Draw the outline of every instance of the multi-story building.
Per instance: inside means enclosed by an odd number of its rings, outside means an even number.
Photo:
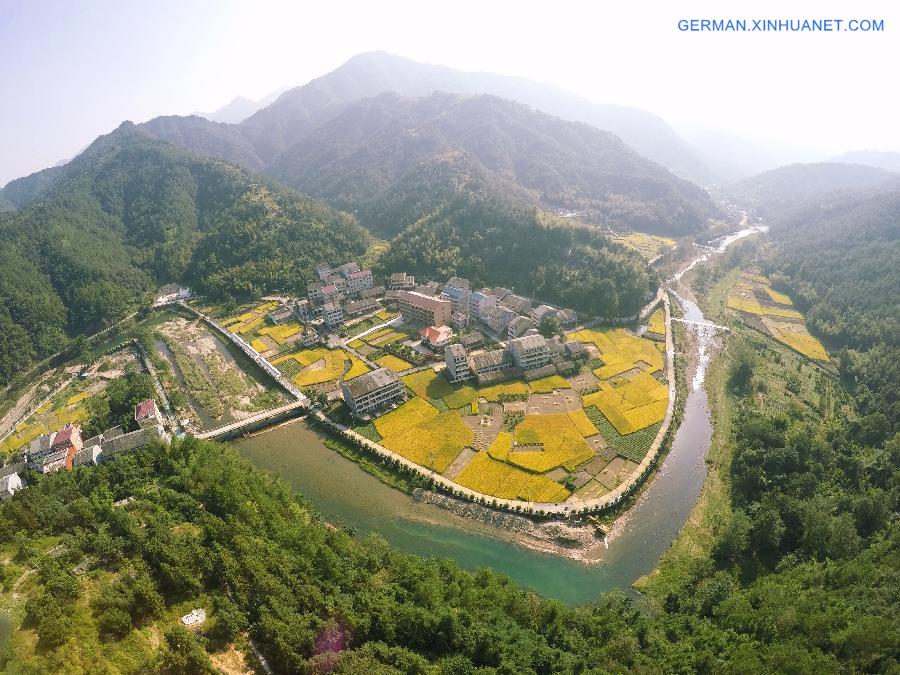
[[[325,301],[322,289],[328,285],[322,281],[307,281],[307,295],[310,302],[316,305],[322,305]]]
[[[496,296],[477,291],[472,293],[469,298],[469,313],[479,318],[483,317],[490,311],[497,307],[497,300]]]
[[[28,467],[38,472],[46,474],[53,472],[65,467],[71,468],[74,455],[84,447],[80,429],[77,425],[68,424],[57,432],[41,436],[31,441],[28,452]]]
[[[346,303],[344,307],[344,311],[347,316],[356,316],[374,311],[378,308],[378,304],[374,299],[368,298],[370,299],[362,299]]]
[[[337,274],[349,279],[349,275],[360,271],[361,269],[358,263],[354,262],[349,262],[341,265],[333,271]]]
[[[332,274],[325,279],[326,286],[334,286],[341,294],[348,292],[348,283],[346,278],[338,274]]]
[[[0,477],[0,500],[10,499],[14,494],[17,491],[23,487],[23,483],[20,477],[17,473],[10,473],[10,474]]]
[[[294,313],[297,319],[305,322],[310,321],[314,318],[314,311],[311,302],[308,300],[304,299],[297,302],[294,308]]]
[[[509,292],[502,300],[503,304],[519,314],[526,315],[530,313],[531,309],[531,301],[524,297]]]
[[[139,403],[135,406],[134,419],[141,428],[145,428],[158,426],[162,426],[164,423],[162,415],[154,399],[148,399]]]
[[[551,306],[545,305],[541,305],[531,311],[531,315],[537,326],[541,325],[542,321],[549,318],[556,318],[557,314],[557,310]]]
[[[446,372],[448,379],[452,382],[458,382],[468,379],[473,376],[468,365],[468,356],[464,347],[457,343],[446,346],[445,351]]]
[[[342,308],[337,302],[326,302],[323,306],[323,318],[327,326],[332,327],[339,325],[343,322],[344,317]]]
[[[452,304],[452,311],[455,313],[469,313],[470,309],[470,298],[471,292],[467,289],[447,285],[440,294],[441,299],[449,300]]]
[[[404,392],[404,387],[398,376],[392,371],[386,368],[380,368],[342,383],[341,387],[344,400],[354,415],[358,417],[363,417],[387,406],[395,401],[402,399]]]
[[[487,312],[481,319],[492,331],[502,334],[506,332],[511,321],[515,319],[517,315],[511,310],[505,307],[498,305]]]
[[[416,284],[415,277],[404,272],[397,272],[392,274],[388,280],[388,288],[391,290],[409,290],[415,288]]]
[[[513,366],[513,362],[508,352],[504,348],[490,351],[473,353],[468,358],[468,367],[478,378],[508,369]]]
[[[518,316],[510,322],[506,332],[510,338],[514,338],[522,336],[529,330],[535,327],[535,323],[531,318],[523,316]]]
[[[452,303],[448,300],[430,296],[414,291],[401,290],[397,292],[397,301],[401,312],[405,318],[421,322],[430,325],[446,325],[450,323],[452,312]]]
[[[471,285],[470,281],[464,278],[458,277],[453,276],[448,279],[447,286],[450,287],[459,288],[465,290],[471,290]]]
[[[530,370],[542,367],[550,361],[550,351],[545,338],[537,334],[511,339],[507,344],[507,348],[515,365],[525,370]]]
[[[557,318],[563,328],[571,328],[575,326],[577,322],[577,314],[574,310],[568,309],[561,309],[557,311]]]
[[[294,311],[293,307],[287,303],[282,303],[267,315],[270,322],[276,325],[278,325],[288,321],[293,317]]]
[[[374,280],[371,270],[359,270],[348,274],[346,278],[347,282],[347,292],[353,295],[358,294],[363,291],[374,286]]]
[[[329,263],[325,262],[321,262],[315,265],[314,270],[317,276],[320,280],[324,282],[330,275],[334,274],[334,271]]]
[[[451,319],[452,326],[459,331],[463,330],[467,328],[469,324],[469,315],[465,313],[461,312],[456,312],[452,314]]]
[[[340,304],[344,298],[344,292],[337,286],[333,284],[322,286],[321,291],[323,299],[323,304],[333,303]]]

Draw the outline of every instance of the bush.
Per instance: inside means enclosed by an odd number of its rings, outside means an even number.
[[[108,639],[120,640],[129,634],[132,629],[131,617],[123,610],[115,608],[111,608],[103,612],[99,617],[98,626],[101,636]]]

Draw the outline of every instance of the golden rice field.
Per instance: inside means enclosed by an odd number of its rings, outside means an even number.
[[[498,401],[502,395],[527,395],[531,391],[524,381],[515,381],[500,383],[483,388],[479,390],[479,395],[489,401]]]
[[[803,323],[781,322],[764,317],[762,320],[772,337],[788,346],[808,358],[821,361],[829,361],[829,357],[824,347],[818,339],[808,333]]]
[[[66,406],[70,406],[75,405],[91,396],[90,392],[86,391],[83,391],[70,397],[65,403]]]
[[[518,445],[542,445],[542,449],[538,451],[517,451],[513,450],[508,453],[507,461],[527,470],[540,473],[562,466],[571,471],[579,464],[594,457],[594,451],[583,441],[584,437],[599,433],[581,409],[572,413],[529,415],[515,428],[514,437]]]
[[[659,308],[651,313],[648,323],[648,332],[660,335],[665,335],[666,331],[665,324],[665,316],[663,308]]]
[[[542,503],[555,503],[564,501],[570,494],[564,486],[544,476],[530,473],[494,459],[486,453],[477,453],[455,480],[460,485],[484,494],[505,499],[519,499]]]
[[[371,345],[377,347],[381,347],[407,338],[408,336],[404,333],[394,331],[390,331],[386,334],[382,335],[377,338],[373,339],[368,336],[364,339]]]
[[[267,313],[279,305],[276,301],[270,301],[262,304],[242,314],[224,319],[219,324],[237,334],[247,333],[262,324],[265,319]]]
[[[268,346],[261,338],[256,338],[251,341],[250,345],[255,351],[259,353],[263,353],[269,350]]]
[[[640,368],[649,372],[655,372],[663,368],[663,358],[655,342],[631,334],[623,329],[585,329],[567,334],[567,339],[594,344],[597,348],[604,365],[594,370],[594,374],[601,379],[607,379],[636,368]]]
[[[375,317],[384,321],[386,321],[398,316],[398,312],[393,312],[386,309],[382,309],[375,313]]]
[[[627,380],[615,384],[608,382],[600,382],[599,391],[583,396],[582,400],[584,407],[596,406],[615,428],[618,433],[624,436],[657,423],[664,419],[668,401],[668,387],[646,373],[640,373]]]
[[[397,408],[379,417],[374,421],[374,425],[379,434],[384,438],[397,434],[407,429],[437,417],[439,413],[437,409],[422,398],[414,397]]]
[[[767,285],[765,289],[768,295],[772,301],[783,305],[792,306],[793,302],[789,296],[783,293],[776,291]]]
[[[439,473],[444,472],[464,448],[474,441],[474,433],[462,420],[457,412],[450,410],[431,417],[429,412],[424,416],[409,414],[404,419],[410,420],[417,416],[421,421],[404,429],[399,429],[400,422],[395,420],[386,429],[394,432],[383,436],[381,444],[390,450],[420,465]],[[377,425],[382,418],[376,421],[376,429],[382,434],[382,428]],[[436,411],[433,407],[426,403],[431,409]]]
[[[365,343],[364,341],[360,339],[355,339],[347,343],[350,348],[354,349],[358,349],[366,344]]]
[[[375,362],[380,366],[385,367],[395,372],[402,372],[412,367],[412,364],[402,359],[391,354],[387,354],[375,360]],[[349,346],[353,347],[352,342]]]
[[[444,377],[430,368],[425,370],[410,374],[402,378],[407,387],[408,387],[420,397],[427,399],[434,400],[441,399],[453,393],[454,389],[452,384]]]
[[[571,387],[568,381],[564,378],[558,375],[550,376],[530,381],[528,385],[532,393],[549,393],[557,389],[566,389]]]
[[[298,322],[288,322],[280,325],[272,325],[264,327],[258,330],[258,334],[263,335],[268,335],[279,344],[283,344],[291,337],[301,332],[302,328]]]
[[[727,308],[757,316],[771,337],[810,359],[821,361],[829,361],[827,352],[819,340],[809,334],[803,322],[804,316],[798,311],[792,308],[794,303],[788,295],[773,290],[764,276],[752,273],[744,272],[732,288],[726,300]],[[781,306],[763,305],[759,298]]]
[[[349,380],[358,376],[366,373],[371,370],[367,364],[351,353],[346,353],[346,355],[349,359],[351,363],[351,366],[344,376],[344,380]]]
[[[648,260],[654,258],[662,253],[675,247],[677,242],[671,238],[662,237],[641,233],[632,233],[627,235],[617,235],[612,237],[614,240],[639,253]]]
[[[493,458],[499,461],[508,461],[509,455],[514,443],[514,437],[513,433],[505,431],[501,431],[489,447],[487,453]]]
[[[291,353],[272,360],[272,364],[290,376],[298,386],[308,386],[331,381],[340,378],[344,373],[351,355],[339,349],[332,350],[321,347]],[[363,363],[359,362],[362,366],[367,368]],[[291,363],[298,364],[291,367]],[[299,366],[299,372],[295,372]]]
[[[442,374],[429,369],[402,377],[405,384],[420,397],[434,402],[441,401],[450,409],[456,409],[468,405],[478,397],[478,392],[472,386],[451,384]]]

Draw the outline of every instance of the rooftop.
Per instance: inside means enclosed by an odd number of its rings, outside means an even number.
[[[508,344],[511,348],[514,345],[523,350],[547,348],[547,342],[545,338],[539,334],[532,334],[509,340]]]
[[[473,365],[476,370],[511,362],[508,354],[505,350],[499,349],[486,352],[476,353],[471,355]]]
[[[138,420],[144,419],[155,415],[156,409],[156,404],[154,399],[148,399],[138,403],[135,407],[135,419]]]
[[[351,396],[355,399],[378,390],[386,386],[399,382],[399,379],[394,372],[386,368],[380,368],[354,378],[344,383],[344,386]]]

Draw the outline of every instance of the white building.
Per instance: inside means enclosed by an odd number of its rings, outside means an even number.
[[[9,499],[13,496],[15,492],[23,487],[23,483],[20,477],[17,473],[12,473],[2,477],[0,477],[0,500],[4,500]]]
[[[477,291],[470,295],[469,300],[469,313],[477,317],[481,318],[485,316],[497,306],[497,300],[496,296]]]
[[[341,324],[344,318],[343,311],[340,305],[335,302],[326,302],[323,307],[323,318],[325,322],[330,328]]]
[[[341,387],[344,400],[354,415],[361,417],[386,406],[393,402],[402,398],[405,390],[401,381],[394,372],[386,368],[380,368],[342,383]]]
[[[468,379],[473,375],[468,366],[468,358],[466,350],[462,345],[457,343],[457,344],[448,345],[445,349],[445,353],[446,371],[448,379],[452,382],[457,382]]]
[[[542,367],[550,362],[550,351],[545,338],[537,333],[509,340],[507,347],[515,365],[525,370],[530,370]]]
[[[361,270],[349,273],[347,276],[347,291],[351,294],[357,294],[374,286],[374,280],[371,270]]]

